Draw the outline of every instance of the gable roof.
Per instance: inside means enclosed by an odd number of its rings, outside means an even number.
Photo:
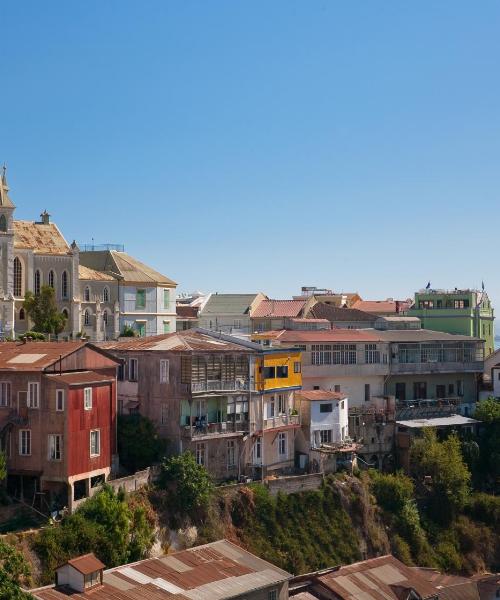
[[[406,300],[402,301],[394,300],[358,300],[350,307],[356,309],[363,311],[378,314],[392,313],[396,314],[409,309],[411,303]]]
[[[259,294],[258,293],[248,294],[222,294],[212,293],[199,314],[204,316],[228,314],[233,315],[240,315],[242,316],[249,315],[251,306]]]
[[[105,568],[105,565],[92,553],[88,553],[90,554],[83,555],[73,559],[68,560],[68,564],[70,565],[82,574],[86,575]]]
[[[348,308],[336,307],[330,304],[324,303],[318,303],[313,306],[309,312],[309,315],[316,318],[327,319],[331,322],[360,321],[373,323],[378,316],[364,311],[352,308]]]
[[[79,280],[100,281],[115,281],[116,278],[104,272],[100,272],[80,264],[79,267]]]
[[[349,397],[344,393],[325,390],[301,390],[295,393],[300,398],[310,401],[341,401]]]
[[[81,264],[94,270],[121,276],[126,283],[140,283],[163,284],[170,287],[178,285],[174,281],[136,259],[130,255],[124,252],[113,250],[105,250],[103,251],[85,251],[80,253],[80,264]]]
[[[27,249],[31,250],[36,254],[63,255],[71,255],[71,249],[56,225],[53,223],[44,224],[36,222],[20,220],[13,220],[14,240],[14,247],[20,249]]]
[[[282,300],[264,299],[255,307],[251,313],[251,318],[276,318],[297,317],[301,316],[302,311],[308,300]]]

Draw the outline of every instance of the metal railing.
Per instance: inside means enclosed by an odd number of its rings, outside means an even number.
[[[108,243],[100,244],[88,243],[83,244],[79,244],[79,248],[81,252],[102,251],[114,250],[115,251],[124,252],[124,244],[116,244]]]
[[[292,415],[282,414],[277,416],[264,419],[264,430],[271,429],[288,425],[300,425],[300,415]]]
[[[204,436],[215,436],[227,433],[243,433],[249,431],[249,420],[244,420],[242,421],[232,421],[208,423],[198,422],[191,427],[186,425],[183,429],[184,435],[194,438]]]
[[[193,393],[197,392],[214,391],[242,391],[249,390],[249,381],[235,379],[237,380],[211,380],[199,382],[193,382],[191,385],[191,390]]]

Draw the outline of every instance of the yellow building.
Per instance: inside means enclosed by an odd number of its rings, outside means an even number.
[[[295,464],[295,435],[300,426],[300,417],[295,406],[295,391],[302,389],[302,368],[301,351],[296,349],[276,348],[263,348],[255,357],[254,388],[255,397],[252,403],[253,409],[252,448],[250,460],[255,472],[265,476],[271,473],[292,471]]]

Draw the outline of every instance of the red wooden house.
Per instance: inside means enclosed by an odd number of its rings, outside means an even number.
[[[80,341],[70,342],[0,342],[0,448],[7,455],[8,487],[10,494],[46,509],[56,509],[65,506],[72,510],[80,500],[91,495],[98,485],[109,477],[116,454],[116,379],[117,359],[100,349]]]

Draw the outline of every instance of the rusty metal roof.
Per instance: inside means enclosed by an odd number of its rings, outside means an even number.
[[[142,600],[222,600],[242,596],[251,592],[283,583],[292,578],[290,574],[264,561],[226,540],[222,540],[213,543],[168,555],[114,568],[104,572],[104,585],[93,588],[83,593],[76,593],[62,587],[47,587],[32,591],[33,597],[43,600],[62,600],[70,595],[73,600],[114,598]]]
[[[41,371],[58,361],[61,356],[64,357],[76,351],[84,345],[81,341],[63,342],[50,342],[35,341],[26,343],[18,342],[0,342],[0,370],[17,371]]]
[[[15,248],[32,250],[36,254],[63,255],[71,255],[71,249],[56,225],[53,223],[44,224],[36,222],[19,220],[13,220],[14,238],[14,244]]]
[[[307,300],[279,300],[265,299],[260,302],[250,314],[251,318],[273,318],[296,317],[300,316]]]
[[[346,399],[347,397],[344,393],[325,390],[300,390],[296,395],[300,397],[310,401],[324,401],[333,400],[337,401]]]
[[[93,553],[91,553],[69,560],[68,564],[81,573],[86,575],[105,568],[105,565],[98,559],[97,559]]]
[[[114,381],[114,377],[97,373],[93,371],[83,371],[79,372],[74,372],[58,374],[59,373],[48,374],[45,376],[56,382],[61,382],[72,387],[82,385],[86,385],[98,383],[106,383]]]

